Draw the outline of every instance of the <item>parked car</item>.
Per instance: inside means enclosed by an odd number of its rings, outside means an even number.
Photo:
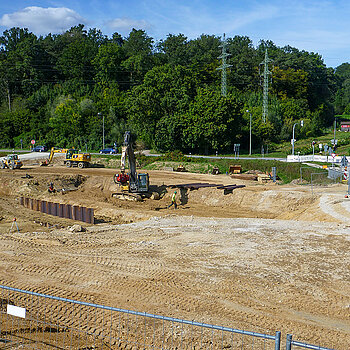
[[[36,146],[32,148],[32,152],[46,152],[48,150],[47,146],[37,145],[39,146]]]
[[[106,148],[99,151],[100,154],[117,154],[117,149],[110,147],[112,148]]]

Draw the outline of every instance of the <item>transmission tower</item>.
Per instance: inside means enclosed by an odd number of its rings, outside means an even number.
[[[269,63],[272,62],[268,57],[268,53],[266,48],[265,52],[265,56],[264,61],[259,65],[264,65],[264,69],[262,74],[263,78],[263,118],[262,118],[264,123],[265,123],[268,116],[268,91],[269,79],[270,81],[269,75],[271,75],[271,73],[269,70]]]
[[[231,55],[226,52],[227,41],[225,37],[225,33],[224,32],[223,39],[220,46],[222,49],[222,54],[217,58],[222,59],[222,63],[221,67],[217,68],[217,70],[221,70],[221,90],[222,96],[226,96],[227,94],[227,73],[226,69],[232,66],[226,63],[226,58]]]

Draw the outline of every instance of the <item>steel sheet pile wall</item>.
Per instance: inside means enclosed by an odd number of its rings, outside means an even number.
[[[37,293],[4,286],[0,286],[0,348],[48,349],[145,349],[202,349],[265,350],[270,349],[280,350],[280,331],[273,335],[246,331],[151,314],[116,308]],[[14,311],[19,310],[17,315],[9,310],[9,304]]]
[[[24,197],[20,197],[19,200],[21,205],[32,210],[39,211],[47,214],[61,217],[93,224],[94,222],[94,209],[67,204],[56,203],[48,201],[41,200]]]

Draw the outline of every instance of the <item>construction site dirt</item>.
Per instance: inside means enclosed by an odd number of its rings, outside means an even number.
[[[141,202],[116,199],[111,194],[118,189],[113,179],[116,169],[94,168],[68,168],[55,164],[49,167],[25,166],[16,170],[4,169],[0,173],[0,284],[17,288],[120,308],[271,334],[281,330],[283,340],[288,332],[300,341],[336,349],[350,349],[350,199],[346,198],[347,185],[315,186],[312,193],[309,185],[284,185],[237,179],[226,175],[214,175],[164,171],[149,171],[151,189],[160,193],[160,200],[145,199]],[[95,224],[78,223],[85,229],[80,232],[72,232],[71,227],[78,222],[31,210],[20,205],[19,197],[31,198],[94,208]],[[168,208],[176,184],[203,183],[238,186],[228,193],[219,188],[206,186],[191,190],[185,186],[177,188],[178,209]],[[56,192],[49,194],[48,187],[52,182]],[[12,227],[14,217],[19,228]]]

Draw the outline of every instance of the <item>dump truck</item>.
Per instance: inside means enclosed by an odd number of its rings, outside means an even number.
[[[19,159],[18,155],[16,154],[8,154],[7,157],[2,160],[1,161],[1,168],[4,169],[6,168],[11,169],[18,169],[22,167],[23,165],[23,164]]]

